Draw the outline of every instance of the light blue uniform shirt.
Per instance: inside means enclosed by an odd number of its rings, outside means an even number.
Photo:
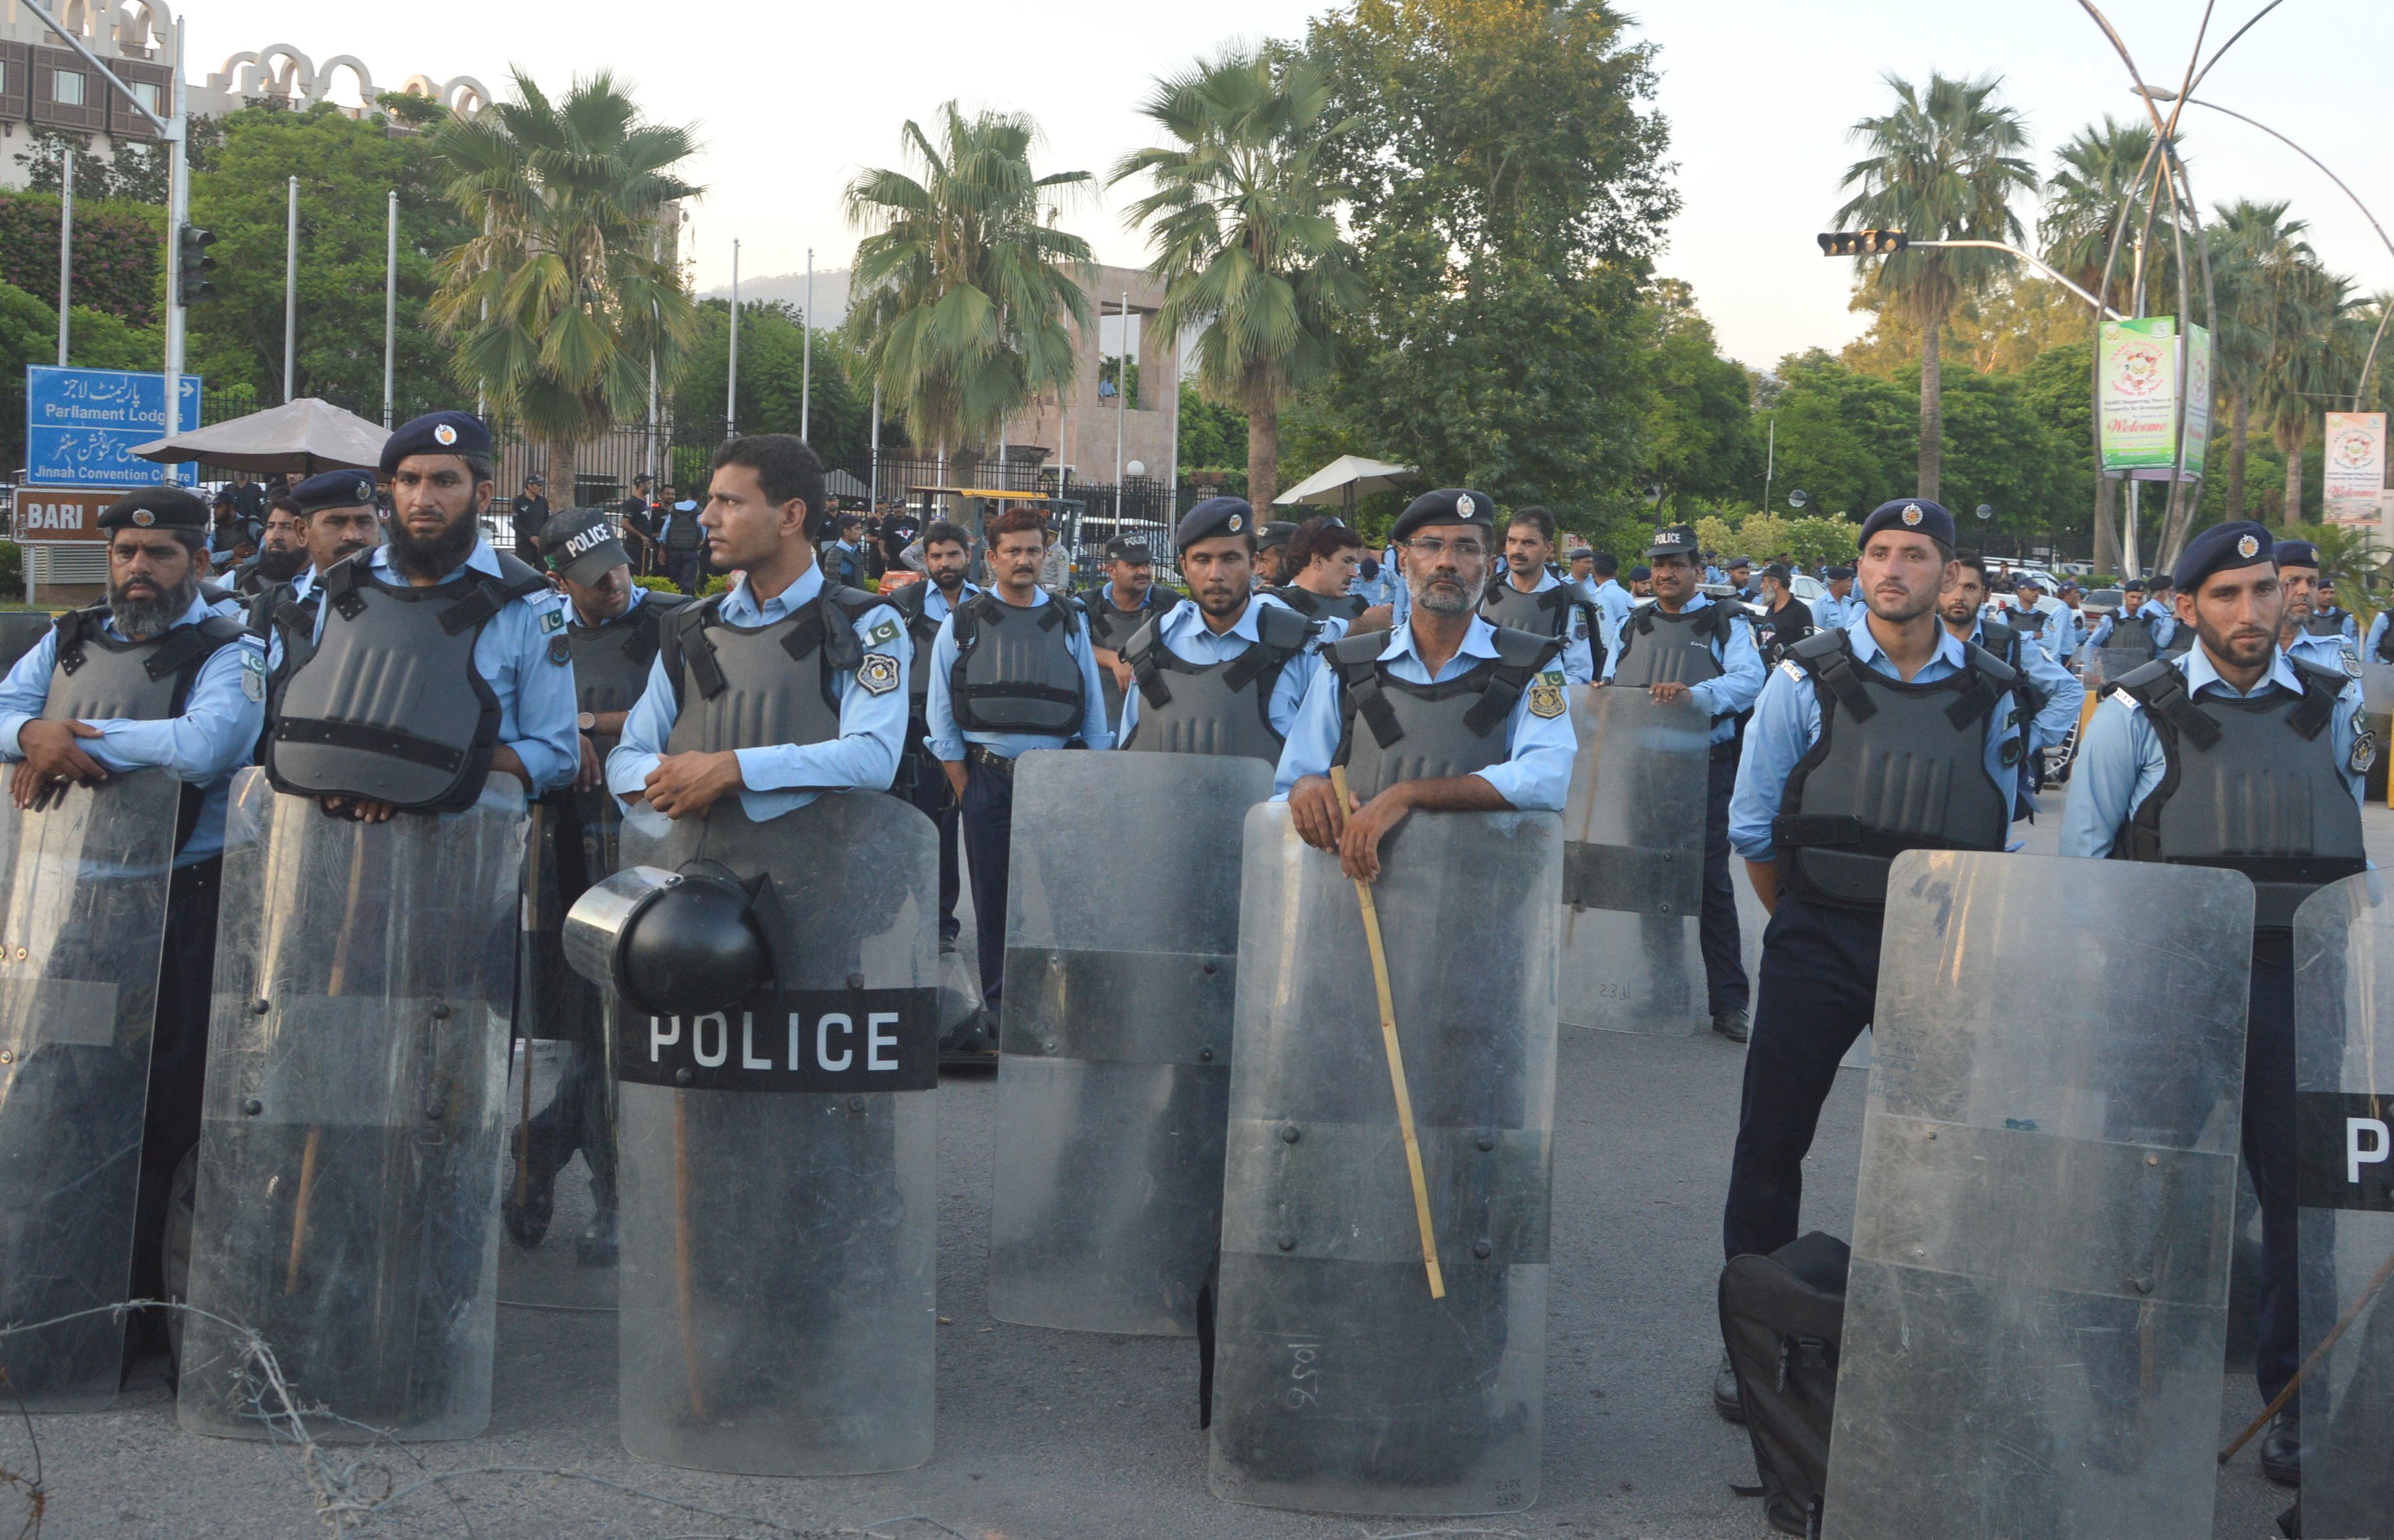
[[[1774,862],[1773,821],[1782,812],[1787,782],[1795,767],[1816,745],[1822,731],[1817,689],[1802,667],[1791,658],[1771,671],[1748,726],[1727,823],[1730,848],[1750,862]],[[2013,793],[2019,783],[2018,749],[2006,749],[2019,737],[2016,703],[2007,696],[1991,715],[1984,750],[1984,766],[1993,784]],[[1864,616],[1844,628],[1854,658],[1861,665],[1901,681],[1901,676],[1885,655]],[[1965,645],[1939,625],[1939,652],[1912,679],[1913,684],[1931,683],[1960,673],[1966,665]]]
[[[1561,663],[1567,683],[1576,685],[1592,683],[1595,678],[1594,652],[1581,616],[1575,611],[1571,617],[1566,637],[1562,638]],[[1584,596],[1585,590],[1559,578],[1549,572],[1541,572],[1539,583],[1531,592],[1541,593],[1562,587],[1572,587]],[[1499,577],[1498,583],[1510,586],[1510,578]],[[1599,612],[1599,632],[1601,628],[1601,615]]]
[[[2030,725],[2027,752],[2033,753],[2059,745],[2077,724],[2085,699],[2085,684],[2057,663],[2032,637],[2021,636],[2019,668],[2039,693],[2046,695],[2046,703]],[[1984,648],[1983,617],[1974,627],[1970,641]]]
[[[2361,655],[2364,660],[2375,660],[2379,657],[2378,647],[2389,625],[2389,621],[2394,619],[2394,611],[2383,611],[2374,617],[2361,649]]]
[[[2339,635],[2321,636],[2300,631],[2292,642],[2282,644],[2283,650],[2292,658],[2357,678],[2358,654],[2352,651],[2353,643],[2348,638]]]
[[[1591,599],[1605,622],[1601,639],[1609,655],[1618,650],[1622,625],[1630,613],[1635,602],[1624,585],[1615,578],[1606,578],[1593,585]]]
[[[571,663],[552,660],[550,640],[562,634],[567,621],[566,599],[556,590],[546,590],[505,605],[481,629],[473,652],[475,669],[492,689],[499,708],[498,744],[515,752],[532,781],[531,796],[570,785],[581,767],[577,697]],[[495,577],[500,573],[497,556],[480,536],[465,561],[434,587],[464,583],[467,569]],[[347,559],[367,560],[367,574],[394,586],[407,586],[408,579],[393,567],[388,544]],[[326,608],[318,606],[314,635],[321,640]]]
[[[1408,623],[1411,606],[1410,586],[1396,563],[1397,548],[1391,545],[1384,558],[1384,570],[1389,581],[1392,615],[1392,629],[1402,629]]]
[[[2164,777],[2167,756],[2139,704],[2115,689],[2090,718],[2073,766],[2059,842],[2061,855],[2099,858],[2110,856],[2120,831]],[[2331,753],[2357,802],[2363,798],[2363,778],[2348,770],[2363,700],[2357,682],[2348,681],[2338,697],[2331,724]],[[2190,697],[2240,698],[2241,693],[2221,678],[2207,651],[2199,643],[2186,654],[2171,661],[2185,674]],[[2272,654],[2269,670],[2252,693],[2260,693],[2273,684],[2299,692],[2302,682],[2283,652]]]
[[[2041,638],[2046,652],[2058,661],[2066,663],[2085,642],[2085,633],[2083,613],[2063,604],[2048,612]]]
[[[1713,653],[1724,671],[1719,677],[1690,686],[1688,695],[1715,719],[1708,742],[1717,745],[1736,736],[1736,717],[1751,709],[1764,686],[1765,667],[1753,640],[1751,625],[1732,624],[1726,645],[1717,639],[1712,644]],[[1603,676],[1608,684],[1613,679],[1623,651],[1617,646],[1608,653]],[[1679,612],[1686,614],[1714,603],[1709,596],[1698,593]]]
[[[2165,647],[2174,638],[2177,623],[2168,613],[2149,601],[2136,612],[2137,615],[2151,620],[2150,632],[2156,647]],[[2087,646],[2098,650],[2106,646],[2119,618],[2115,612],[2104,616],[2088,637]]]
[[[1268,595],[1255,595],[1229,630],[1217,635],[1205,624],[1202,610],[1194,601],[1177,605],[1160,623],[1159,637],[1168,651],[1185,662],[1203,666],[1233,661],[1258,642],[1258,612],[1265,607],[1289,608],[1283,601]],[[1347,624],[1343,618],[1324,617],[1322,636],[1290,659],[1281,671],[1266,710],[1272,730],[1285,739],[1314,675],[1322,667],[1318,648],[1343,634]],[[1125,693],[1122,718],[1114,742],[1127,743],[1138,719],[1142,692],[1135,686]]]
[[[1072,739],[1064,734],[963,731],[956,725],[949,684],[957,655],[953,612],[941,624],[933,646],[929,689],[927,701],[927,741],[936,757],[950,763],[967,759],[967,744],[976,744],[1010,759],[1031,750],[1061,748]],[[1082,675],[1084,715],[1079,738],[1091,750],[1110,749],[1115,741],[1105,717],[1105,705],[1085,616],[1071,631],[1067,646]],[[1034,589],[1031,609],[1057,601],[1043,589]]]
[[[904,683],[912,655],[912,639],[898,613],[888,604],[869,608],[853,625],[862,652],[893,659],[892,682],[877,693],[862,687],[853,672],[835,673],[833,687],[840,707],[840,735],[811,744],[764,744],[734,750],[744,787],[737,796],[749,820],[759,823],[804,808],[822,793],[861,789],[887,791],[892,783],[907,728],[909,706]],[[644,692],[626,716],[624,733],[606,759],[606,783],[619,801],[642,788],[664,752],[681,704],[662,653],[651,665]],[[735,573],[717,612],[727,624],[752,628],[780,623],[816,599],[823,586],[822,567],[818,562],[772,599],[758,604],[744,573]],[[794,665],[810,683],[821,662],[812,658]]]
[[[1506,726],[1507,758],[1473,773],[1487,782],[1516,809],[1560,811],[1565,806],[1577,744],[1567,710],[1548,718],[1531,714],[1532,691],[1525,690],[1511,710]],[[1341,734],[1343,687],[1335,667],[1322,666],[1315,675],[1291,728],[1276,772],[1274,800],[1285,801],[1294,784],[1304,776],[1328,774]],[[1475,614],[1458,652],[1433,677],[1418,653],[1411,625],[1395,626],[1378,658],[1397,679],[1415,684],[1434,684],[1456,678],[1497,655],[1493,641],[1496,627]],[[1548,668],[1538,680],[1560,689],[1563,683],[1559,669]]]
[[[2337,633],[2348,640],[2357,642],[2359,638],[2357,617],[2348,610],[2340,616],[2338,624]]]
[[[1824,593],[1810,603],[1815,627],[1822,630],[1845,629],[1866,613],[1866,607],[1861,599],[1850,592],[1843,599],[1831,593]]]
[[[233,771],[250,763],[263,721],[264,652],[255,638],[246,636],[219,649],[200,666],[179,717],[149,720],[118,718],[90,719],[101,737],[78,741],[83,752],[112,772],[160,767],[179,782],[205,787],[196,824],[174,863],[180,868],[220,854],[229,783]],[[20,731],[44,710],[56,661],[55,628],[19,659],[0,686],[0,762],[22,761]],[[193,625],[214,613],[204,599],[195,596],[178,624]],[[110,637],[125,639],[111,620],[103,627]]]

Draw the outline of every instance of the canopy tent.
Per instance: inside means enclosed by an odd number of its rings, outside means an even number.
[[[1414,467],[1348,454],[1338,457],[1276,497],[1275,506],[1341,503],[1351,521],[1354,506],[1359,496],[1390,489],[1419,475]]]
[[[315,397],[303,399],[135,447],[133,454],[162,465],[195,462],[262,474],[281,472],[301,477],[330,468],[376,468],[388,434],[385,428]]]

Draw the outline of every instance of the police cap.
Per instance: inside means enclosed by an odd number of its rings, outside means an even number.
[[[1176,551],[1183,551],[1198,541],[1221,535],[1256,535],[1257,532],[1253,509],[1246,500],[1231,496],[1212,496],[1198,502],[1181,520],[1173,533]]]
[[[306,479],[292,488],[290,494],[304,517],[328,508],[367,506],[374,504],[375,489],[374,476],[362,470],[345,469],[322,472]]]
[[[1629,582],[1640,582],[1651,581],[1651,570],[1646,566],[1638,566],[1631,569],[1628,574]]]
[[[1880,506],[1864,520],[1858,537],[1858,548],[1864,547],[1874,533],[1888,529],[1927,535],[1951,549],[1956,542],[1956,528],[1952,514],[1936,502],[1923,498],[1892,500]]]
[[[159,484],[139,489],[116,500],[98,516],[98,528],[112,532],[128,527],[198,532],[208,530],[212,519],[208,506],[188,491],[173,484]]]
[[[1117,536],[1107,542],[1104,547],[1105,560],[1125,562],[1136,565],[1151,564],[1153,558],[1152,551],[1146,542]]]
[[[2282,569],[2291,566],[2316,569],[2322,565],[2317,546],[2313,543],[2298,540],[2281,540],[2274,544],[2274,562]]]
[[[2209,577],[2220,572],[2275,562],[2283,547],[2274,541],[2268,528],[2251,520],[2236,520],[2206,528],[2190,540],[2177,566],[2182,592],[2197,594]]]
[[[1433,525],[1468,525],[1493,535],[1495,532],[1495,504],[1486,494],[1473,490],[1450,488],[1425,493],[1414,499],[1396,520],[1391,532],[1392,542],[1402,543],[1417,530]]]
[[[1855,571],[1851,566],[1839,565],[1827,568],[1825,573],[1826,581],[1850,581],[1855,575]]]
[[[1656,529],[1646,553],[1650,557],[1676,556],[1693,560],[1698,559],[1699,545],[1693,527],[1683,524],[1676,524]]]
[[[489,429],[470,413],[451,410],[435,412],[410,420],[393,432],[383,448],[379,467],[385,476],[393,472],[403,459],[415,454],[454,454],[488,460],[493,447]],[[537,476],[529,476],[528,482],[540,480]]]
[[[629,557],[606,513],[595,508],[570,508],[554,515],[540,532],[540,544],[546,569],[571,582],[586,586],[596,583],[616,565],[628,565]]]
[[[1258,531],[1258,549],[1269,549],[1287,546],[1298,527],[1295,522],[1280,520],[1263,522]]]

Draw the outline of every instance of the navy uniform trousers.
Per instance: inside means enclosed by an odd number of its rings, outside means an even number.
[[[1005,953],[1014,778],[1013,762],[970,744],[967,763],[967,781],[959,810],[962,836],[975,905],[979,973],[986,1008],[993,1021],[999,1018]]]
[[[1700,923],[1700,948],[1706,973],[1707,1012],[1715,1016],[1745,1009],[1749,1000],[1749,981],[1743,967],[1738,914],[1730,873],[1728,814],[1737,773],[1742,739],[1733,737],[1711,749],[1708,774],[1703,896]]]

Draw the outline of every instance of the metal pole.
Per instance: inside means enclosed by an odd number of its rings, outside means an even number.
[[[879,477],[881,418],[881,386],[876,378],[874,388],[871,426],[870,495],[872,506],[876,511],[880,506],[879,492]]]
[[[1177,336],[1173,339],[1173,354],[1171,405],[1171,433],[1167,486],[1167,511],[1165,525],[1167,531],[1177,527],[1178,474],[1177,455],[1180,412],[1179,406],[1182,382],[1182,359],[1178,349]]]
[[[183,370],[185,339],[180,275],[178,270],[180,232],[189,217],[189,158],[187,151],[188,124],[184,70],[185,22],[179,18],[175,21],[174,63],[171,85],[176,98],[168,133],[170,152],[164,338],[163,423],[164,436],[171,438],[179,433],[179,390]]]
[[[284,400],[287,404],[296,398],[296,289],[298,257],[298,210],[299,180],[293,175],[287,184],[286,246],[286,291],[283,361]]]
[[[386,341],[383,377],[383,425],[388,431],[393,425],[393,390],[395,354],[396,263],[398,237],[398,197],[395,189],[388,195],[386,297]]]
[[[1124,449],[1130,349],[1128,293],[1125,289],[1121,296],[1120,333],[1118,342],[1116,390],[1117,409],[1117,441],[1114,468],[1116,492],[1114,518],[1116,534],[1121,533],[1124,512]]]
[[[1766,481],[1761,510],[1767,515],[1771,511],[1770,493],[1775,474],[1775,414],[1769,421],[1769,434],[1767,453]]]
[[[738,362],[739,298],[739,270],[740,242],[735,238],[733,242],[730,311],[729,338],[727,396],[725,436],[727,440],[736,436],[736,400]]]
[[[75,154],[72,145],[68,143],[62,155],[62,180],[58,319],[57,363],[59,368],[68,367],[70,360],[70,321]]]
[[[802,441],[809,441],[811,387],[812,272],[812,250],[807,248],[806,300],[802,314],[802,388],[800,437]]]

